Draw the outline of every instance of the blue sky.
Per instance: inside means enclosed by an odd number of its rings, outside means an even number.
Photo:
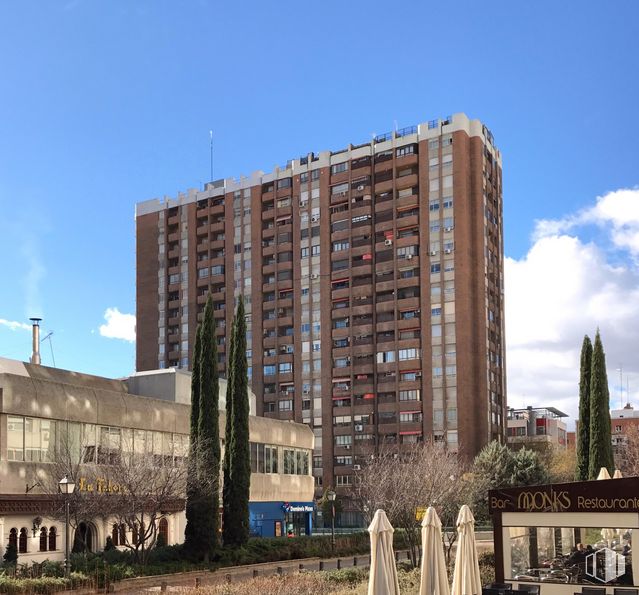
[[[637,288],[637,252],[613,241],[607,220],[584,219],[566,228],[565,218],[595,207],[598,196],[639,185],[638,117],[639,3],[632,1],[570,3],[509,1],[427,2],[192,2],[51,0],[0,4],[0,240],[4,277],[0,302],[0,356],[28,358],[29,332],[8,326],[37,313],[45,317],[44,332],[51,330],[57,366],[118,377],[134,370],[134,343],[101,336],[99,328],[109,307],[130,315],[135,312],[135,262],[134,205],[139,201],[199,186],[209,178],[208,130],[215,133],[215,177],[230,177],[272,167],[309,151],[336,149],[370,139],[370,135],[461,111],[488,124],[504,156],[505,248],[514,265],[525,266],[542,233],[533,237],[538,220],[559,222],[555,237],[577,238],[580,247],[595,246],[603,267],[621,266],[629,277],[623,291]],[[607,326],[605,309],[576,322],[577,338],[600,324],[606,349],[639,377],[639,363],[622,349],[622,341]],[[532,386],[519,390],[517,398],[544,401],[544,394]],[[576,337],[567,334],[565,348],[572,347]],[[634,219],[620,224],[634,230]],[[45,344],[44,363],[52,363]],[[620,325],[639,323],[639,316]]]

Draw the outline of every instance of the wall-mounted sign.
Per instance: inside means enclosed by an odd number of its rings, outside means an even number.
[[[504,489],[490,491],[488,501],[491,514],[502,512],[639,512],[639,497],[636,497],[637,479],[633,478],[595,481]]]
[[[78,491],[81,492],[110,493],[120,494],[125,492],[124,488],[119,484],[103,478],[95,478],[93,481],[83,477],[78,478]]]
[[[312,513],[314,510],[314,505],[306,503],[291,503],[285,502],[282,506],[283,511],[286,513],[293,513],[297,512]]]

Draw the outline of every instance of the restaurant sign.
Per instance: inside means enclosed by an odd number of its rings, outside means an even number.
[[[639,478],[620,479],[594,481],[503,489],[490,491],[488,501],[491,514],[502,512],[639,512],[639,497],[632,495],[638,493]]]
[[[79,477],[78,482],[78,486],[77,488],[79,492],[91,492],[107,494],[111,493],[118,494],[124,493],[124,487],[117,483],[107,479],[98,477],[92,480],[83,477]]]
[[[285,502],[282,504],[282,508],[285,513],[293,513],[298,512],[311,513],[315,510],[313,504],[303,503],[293,503]]]

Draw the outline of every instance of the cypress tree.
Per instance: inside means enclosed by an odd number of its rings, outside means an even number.
[[[224,545],[228,545],[233,543],[232,533],[233,521],[231,517],[234,513],[233,496],[231,486],[231,462],[233,405],[234,397],[233,391],[234,359],[234,353],[236,342],[236,333],[237,319],[234,318],[232,326],[227,364],[227,383],[226,400],[225,423],[225,445],[223,467],[223,516],[222,525],[223,531],[222,536]]]
[[[186,490],[186,520],[184,548],[189,554],[194,555],[198,552],[200,540],[199,532],[201,527],[198,516],[198,500],[200,483],[197,476],[198,466],[198,433],[200,406],[200,381],[199,377],[201,361],[201,325],[198,324],[193,352],[191,386],[191,407],[188,470]]]
[[[232,408],[229,453],[229,485],[228,496],[229,500],[228,529],[225,533],[225,538],[230,545],[241,546],[248,541],[250,529],[249,524],[249,501],[250,481],[249,410],[246,347],[246,327],[244,303],[241,295],[240,297],[234,323],[233,347],[231,351],[233,359],[231,366],[232,372],[229,378],[229,388],[227,394],[231,395]]]
[[[612,476],[614,470],[614,464],[611,437],[611,424],[609,404],[609,393],[604,350],[601,341],[599,330],[597,330],[593,348],[591,371],[590,398],[589,477],[594,480],[602,467],[606,467]]]
[[[219,543],[219,484],[220,462],[219,409],[219,380],[217,364],[217,350],[212,298],[209,294],[205,307],[201,333],[201,351],[199,408],[198,433],[199,468],[198,477],[200,484],[202,507],[200,517],[202,536],[200,546],[205,561],[208,561]]]
[[[577,458],[576,477],[577,481],[586,481],[589,477],[590,410],[590,392],[592,353],[593,350],[591,341],[586,334],[582,345],[580,363],[579,402],[579,426],[577,440]]]

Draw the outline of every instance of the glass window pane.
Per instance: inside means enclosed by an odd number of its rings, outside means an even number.
[[[8,416],[7,421],[7,452],[8,460],[13,461],[24,461],[24,417]]]

